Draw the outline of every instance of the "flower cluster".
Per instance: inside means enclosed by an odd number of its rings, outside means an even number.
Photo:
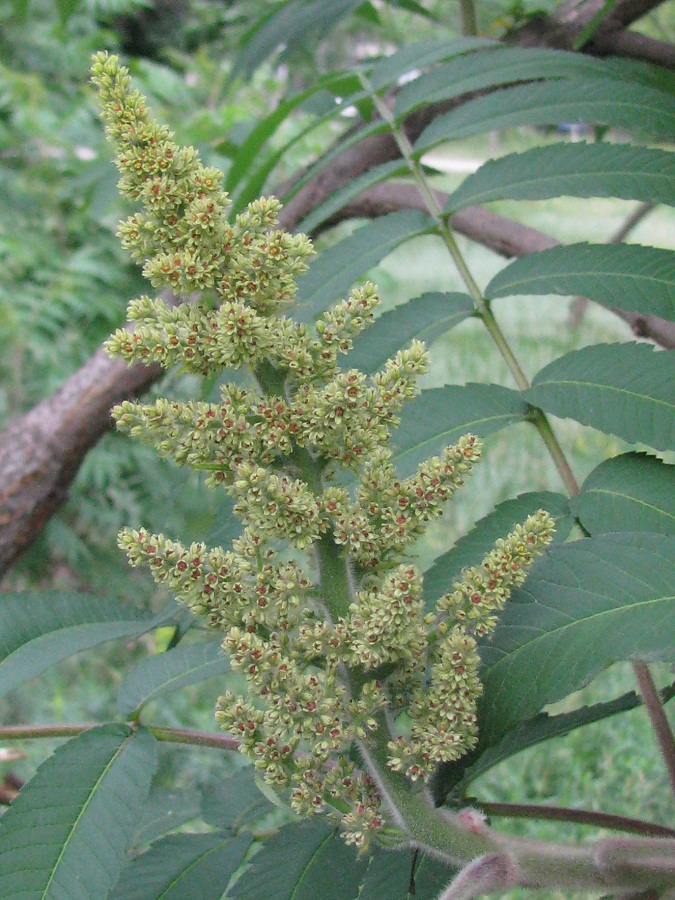
[[[512,587],[520,583],[533,559],[551,539],[552,519],[541,511],[497,544],[480,566],[467,570],[432,610],[425,609],[422,575],[410,558],[411,548],[480,459],[480,441],[469,434],[401,479],[394,466],[391,441],[402,406],[416,395],[416,381],[428,366],[425,345],[415,340],[372,376],[338,365],[358,334],[371,323],[379,298],[373,284],[361,285],[309,327],[286,315],[313,247],[304,235],[290,235],[277,227],[278,203],[274,198],[255,201],[231,223],[220,173],[202,165],[195,150],[177,147],[168,130],[151,120],[143,99],[115,58],[99,53],[92,66],[108,134],[116,146],[121,191],[143,207],[120,226],[121,239],[155,287],[169,289],[184,300],[142,297],[129,305],[133,329],[120,329],[108,342],[108,351],[129,361],[154,361],[214,377],[225,368],[249,367],[255,387],[223,386],[216,402],[124,402],[113,411],[119,428],[153,445],[164,456],[208,473],[208,484],[230,493],[245,530],[229,551],[195,542],[190,547],[143,530],[123,529],[119,540],[132,565],[144,565],[194,613],[223,635],[223,648],[248,684],[246,697],[227,691],[219,698],[216,716],[271,785],[286,792],[297,813],[331,812],[341,818],[347,839],[363,847],[388,821],[375,779],[354,765],[353,748],[389,742],[389,766],[413,779],[428,778],[438,764],[459,758],[476,743],[476,702],[481,693],[476,638],[489,634]],[[412,725],[398,733],[395,722],[403,711]],[[348,478],[335,482],[338,469],[351,470]]]

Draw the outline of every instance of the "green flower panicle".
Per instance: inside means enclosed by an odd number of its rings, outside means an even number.
[[[146,104],[115,57],[100,52],[91,67],[108,136],[116,149],[120,191],[142,207],[119,227],[122,242],[163,297],[134,299],[128,308],[133,329],[119,329],[106,344],[111,355],[214,377],[227,368],[248,367],[254,386],[224,385],[216,402],[160,400],[145,404],[126,401],[112,411],[119,429],[154,446],[162,456],[205,472],[210,485],[229,494],[245,529],[230,549],[182,543],[142,530],[123,529],[118,540],[133,566],[143,565],[221,636],[233,668],[247,679],[246,697],[227,691],[218,700],[216,718],[238,741],[269,784],[286,793],[297,814],[328,812],[340,818],[346,838],[363,849],[375,834],[387,835],[388,816],[374,780],[351,760],[353,745],[366,746],[387,719],[390,767],[412,779],[428,779],[439,764],[460,758],[477,743],[476,704],[481,692],[477,639],[488,637],[512,588],[522,582],[531,563],[552,539],[553,519],[541,510],[497,543],[479,566],[468,569],[431,611],[424,606],[423,577],[411,558],[411,548],[480,459],[481,441],[469,434],[401,479],[394,467],[391,440],[402,406],[416,396],[418,379],[428,366],[425,345],[415,340],[373,376],[339,365],[358,334],[371,323],[379,298],[375,285],[363,283],[309,327],[290,317],[297,281],[313,252],[309,238],[278,229],[279,202],[273,198],[256,200],[230,222],[221,173],[202,164],[195,149],[178,147],[169,131],[150,117]],[[339,469],[351,471],[352,490],[334,480]],[[402,712],[410,727],[398,732],[396,722]]]

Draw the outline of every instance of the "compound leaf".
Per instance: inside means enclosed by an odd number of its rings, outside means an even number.
[[[135,732],[125,724],[110,724],[94,728],[69,741],[43,763],[3,817],[0,826],[0,899],[27,896],[58,900],[88,900],[106,897],[114,884],[125,861],[126,852],[142,812],[157,763],[156,741],[149,732],[142,729]]]

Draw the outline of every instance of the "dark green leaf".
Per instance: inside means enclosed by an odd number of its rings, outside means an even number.
[[[419,106],[439,102],[491,87],[547,78],[578,77],[586,75],[590,77],[609,77],[604,63],[589,56],[552,50],[503,47],[498,46],[486,51],[469,53],[439,65],[402,88],[394,105],[394,115],[400,119]]]
[[[429,39],[406,45],[375,65],[369,79],[371,87],[376,91],[395,85],[401,77],[412,71],[417,71],[436,62],[482,48],[497,47],[498,43],[483,38],[462,37],[452,38]]]
[[[600,124],[640,131],[668,140],[675,140],[675,109],[670,96],[639,84],[621,83],[608,79],[577,78],[529,84],[497,91],[464,104],[451,112],[438,118],[423,132],[413,147],[418,157],[444,140],[454,140],[485,132],[529,125],[553,125],[563,122],[583,122],[589,124]]]
[[[607,306],[654,315],[669,319],[675,319],[675,251],[638,245],[580,243],[567,246],[553,248],[521,257],[500,271],[486,288],[485,294],[488,299],[514,295],[553,294],[586,296]]]
[[[433,604],[452,587],[454,580],[458,578],[464,568],[480,564],[482,560],[492,549],[496,540],[505,537],[516,524],[524,522],[527,517],[540,509],[547,510],[556,521],[555,541],[565,541],[573,524],[568,498],[561,494],[548,491],[524,493],[513,499],[502,502],[490,513],[478,521],[471,531],[457,541],[453,548],[437,558],[424,575],[424,591],[427,604]]]
[[[592,346],[569,353],[548,365],[536,375],[530,390],[523,393],[523,397],[548,412],[560,417],[569,417],[630,442],[641,443],[662,450],[675,446],[675,354],[657,351],[645,344],[627,343]]]
[[[229,549],[233,541],[241,535],[243,530],[242,520],[234,512],[234,501],[226,495],[220,499],[216,520],[212,524],[205,539],[208,546],[218,546]]]
[[[46,591],[28,591],[4,594],[0,599],[0,694],[7,692],[23,682],[32,679],[53,665],[80,651],[113,639],[136,637],[168,621],[177,611],[172,603],[156,617],[151,618],[129,604],[74,592]]]
[[[675,558],[675,537],[641,532],[597,536],[551,549],[543,560],[537,562],[523,587],[513,593],[502,614],[500,623],[492,641],[482,647],[484,696],[479,708],[483,740],[487,745],[546,706],[583,687],[609,665],[619,660],[670,661],[675,660],[675,590],[672,577]]]
[[[433,293],[424,294],[401,305],[379,317],[372,326],[356,338],[353,349],[345,359],[344,366],[358,368],[367,373],[374,373],[400,348],[407,345],[414,339],[423,340],[429,347],[436,338],[448,331],[473,313],[474,309],[473,301],[468,295],[459,293]]]
[[[445,213],[499,199],[538,200],[562,196],[587,197],[609,197],[675,205],[675,154],[624,144],[579,144],[556,144],[506,156],[488,161],[475,173],[469,176],[449,198],[444,208]]]
[[[326,201],[311,211],[298,225],[295,230],[310,233],[342,208],[351,200],[359,196],[369,187],[396,176],[408,174],[409,170],[407,163],[397,160],[393,160],[374,167],[348,183],[339,190],[330,195]]]
[[[307,40],[314,32],[319,39],[323,38],[338,21],[351,13],[354,9],[362,4],[364,0],[288,0],[288,2],[276,3],[270,15],[261,18],[254,28],[247,34],[242,51],[237,59],[231,77],[247,77],[282,45],[287,49],[293,48]]]
[[[371,268],[377,264],[402,243],[414,237],[432,231],[435,226],[430,216],[418,210],[404,210],[377,219],[356,230],[351,236],[323,252],[313,263],[307,273],[298,278],[298,305],[295,317],[300,321],[309,322],[323,311],[335,300],[347,294],[352,285]]]
[[[318,92],[328,90],[332,93],[343,95],[359,90],[360,82],[357,76],[332,73],[318,78],[311,87],[279,103],[271,114],[267,116],[251,130],[234,157],[225,182],[225,189],[230,192],[238,187],[242,179],[260,153],[262,148],[270,137],[275,134],[280,125],[284,121],[300,106]],[[333,102],[333,109],[337,108]]]
[[[675,534],[675,466],[668,465],[656,458],[642,453],[627,453],[605,461],[592,471],[582,486],[581,492],[570,501],[573,514],[578,517],[586,530],[595,535],[608,532],[631,531],[644,531],[668,534]]]
[[[474,383],[461,386],[452,385],[423,391],[415,401],[404,407],[401,422],[392,439],[394,451],[393,460],[400,474],[404,476],[412,473],[423,460],[442,451],[444,447],[456,442],[462,435],[470,433],[483,437],[516,422],[525,420],[530,407],[523,400],[519,392],[496,385]]]
[[[457,872],[441,862],[426,855],[419,854],[415,870],[415,892],[413,896],[408,891],[412,866],[412,850],[403,850],[393,852],[377,849],[374,853],[364,880],[361,892],[358,896],[358,900],[435,900]]]
[[[106,897],[116,881],[144,804],[157,763],[156,741],[145,729],[134,732],[126,725],[110,724],[91,729],[61,747],[39,767],[35,775],[24,788],[0,822],[0,897],[15,900],[20,896],[75,900],[89,900]]]
[[[336,832],[335,828],[322,819],[315,817],[298,824],[287,825],[264,843],[260,852],[253,857],[250,866],[229,892],[233,900],[269,900],[273,898],[291,898],[299,900],[355,900],[367,865],[367,859],[358,857],[354,849],[346,844]]]
[[[133,861],[123,872],[109,900],[192,900],[220,900],[226,890],[232,876],[241,866],[253,839],[248,835],[236,836],[216,832],[207,834],[179,834],[167,836],[151,846],[147,852]]]
[[[145,659],[126,676],[121,684],[117,702],[118,710],[122,716],[127,717],[164,694],[229,671],[229,661],[221,648],[221,641],[217,640],[201,643],[183,644]]]
[[[246,824],[257,820],[271,812],[275,808],[258,788],[255,781],[255,769],[250,766],[239,771],[226,780],[215,785],[211,783],[203,789],[202,816],[207,823],[222,829],[230,829],[236,833]]]
[[[477,761],[467,767],[465,760],[440,766],[434,777],[433,793],[437,802],[448,797],[462,798],[470,784],[482,774],[512,756],[540,743],[566,735],[576,729],[605,719],[640,706],[642,701],[634,690],[612,700],[581,707],[573,711],[552,716],[547,713],[542,713],[518,725],[501,738],[496,744],[485,749],[483,743],[479,743]],[[664,702],[672,697],[674,689],[667,689],[663,696]]]
[[[232,211],[239,212],[250,202],[256,199],[263,193],[267,180],[274,169],[287,155],[289,151],[325,122],[337,119],[341,113],[350,106],[372,101],[364,90],[353,91],[340,101],[323,87],[321,92],[314,95],[314,99],[325,107],[326,94],[331,98],[330,106],[314,113],[314,117],[305,126],[294,132],[291,138],[266,156],[247,178],[227,179],[232,189]],[[247,171],[259,156],[259,147],[253,145],[246,158],[242,157],[241,169],[245,166]],[[343,86],[346,91],[360,83],[352,76],[343,76]],[[290,196],[297,191],[303,178],[294,183]],[[340,86],[339,80],[333,83],[334,90]],[[240,159],[241,155],[239,151],[235,158]],[[249,145],[249,137],[245,142]]]
[[[338,141],[312,165],[308,166],[300,177],[298,177],[282,198],[285,204],[298,193],[304,186],[315,178],[321,171],[327,167],[332,160],[341,155],[349,148],[375,135],[387,132],[389,128],[388,122],[377,120],[365,126],[345,135]]]
[[[167,833],[175,830],[185,823],[198,818],[200,814],[200,793],[193,789],[183,789],[169,790],[159,785],[152,785],[148,799],[144,805],[141,819],[133,835],[129,850],[133,854]]]

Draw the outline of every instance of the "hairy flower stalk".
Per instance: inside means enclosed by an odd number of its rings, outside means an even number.
[[[119,428],[154,446],[160,454],[207,473],[208,484],[232,496],[245,530],[229,550],[195,543],[188,547],[162,536],[125,528],[118,538],[132,565],[144,565],[192,611],[220,633],[233,667],[247,678],[246,697],[227,692],[218,700],[217,718],[273,786],[287,793],[297,813],[329,812],[340,817],[347,840],[364,848],[390,818],[374,779],[354,766],[352,748],[357,743],[366,750],[387,714],[388,767],[412,779],[428,779],[438,764],[458,759],[477,743],[476,703],[481,693],[477,640],[490,634],[512,587],[521,583],[532,560],[550,542],[554,523],[541,510],[499,542],[479,566],[467,570],[432,610],[424,605],[422,575],[412,560],[411,547],[470,473],[480,454],[480,441],[470,434],[421,465],[413,475],[400,479],[392,462],[391,441],[402,405],[415,396],[417,378],[428,368],[425,347],[418,340],[396,354],[373,378],[340,364],[356,336],[371,323],[379,297],[373,284],[362,284],[309,328],[289,317],[298,278],[313,252],[309,238],[277,229],[279,203],[273,198],[256,200],[231,223],[220,171],[203,166],[195,149],[176,146],[169,131],[151,119],[144,101],[115,57],[97,54],[92,68],[108,136],[116,147],[121,193],[141,203],[142,209],[120,225],[120,237],[155,288],[170,288],[180,296],[200,292],[201,301],[169,308],[163,300],[142,297],[129,305],[134,331],[120,329],[108,340],[107,351],[130,362],[148,360],[213,377],[227,368],[249,367],[255,379],[251,387],[224,385],[216,402],[124,402],[113,413]],[[351,491],[332,480],[340,468],[357,476]]]

